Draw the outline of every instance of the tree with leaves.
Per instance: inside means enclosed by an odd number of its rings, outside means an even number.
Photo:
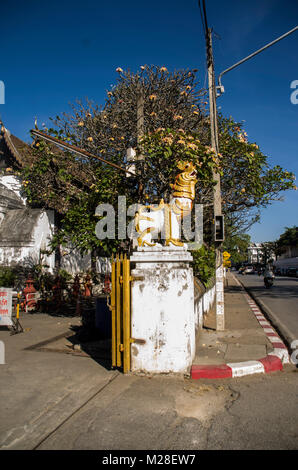
[[[276,259],[278,251],[278,246],[276,241],[267,241],[269,242],[265,242],[261,243],[261,257],[260,262],[263,264],[271,263]]]
[[[294,175],[278,166],[270,167],[267,158],[255,143],[249,142],[241,124],[234,122],[232,118],[218,117],[220,153],[216,159],[214,150],[210,146],[210,123],[206,108],[206,90],[199,87],[195,69],[170,72],[164,67],[142,66],[137,74],[117,68],[118,82],[108,91],[105,105],[99,106],[90,102],[75,102],[69,115],[65,113],[53,119],[53,126],[48,133],[125,168],[127,164],[126,151],[129,146],[136,149],[136,177],[127,178],[124,172],[118,171],[92,157],[82,157],[70,152],[63,151],[36,138],[32,147],[34,164],[24,170],[24,188],[31,204],[36,204],[55,209],[60,215],[60,228],[52,243],[71,243],[82,251],[93,250],[104,250],[107,254],[118,248],[120,240],[98,240],[94,231],[96,223],[95,208],[99,203],[111,203],[117,209],[118,194],[126,196],[128,205],[137,202],[145,203],[164,198],[167,202],[170,192],[170,185],[177,173],[177,163],[181,160],[190,160],[195,164],[199,177],[196,189],[196,202],[204,204],[205,238],[206,245],[212,245],[213,191],[212,169],[221,173],[221,182],[223,211],[231,227],[237,232],[242,231],[258,218],[258,211],[280,197],[282,191],[295,188]],[[137,107],[141,101],[143,110],[143,128],[140,136]]]
[[[276,242],[276,253],[277,255],[281,255],[285,253],[289,248],[298,248],[298,229],[297,225],[292,227],[286,227],[284,233],[282,233],[278,240]]]
[[[248,255],[248,248],[251,243],[251,236],[245,233],[240,233],[236,231],[234,227],[227,225],[225,232],[225,240],[223,246],[223,250],[228,252],[231,256],[230,260],[234,265],[238,265],[243,263],[247,261]]]

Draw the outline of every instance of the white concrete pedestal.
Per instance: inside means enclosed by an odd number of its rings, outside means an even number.
[[[136,263],[135,268],[131,271],[132,276],[142,276],[144,280],[136,280],[132,282],[132,292],[131,296],[132,310],[132,337],[138,341],[131,345],[131,367],[133,372],[142,371],[152,373],[188,373],[192,364],[195,352],[194,286],[192,269],[188,264],[193,260],[191,255],[185,248],[151,247],[138,249],[129,260]]]

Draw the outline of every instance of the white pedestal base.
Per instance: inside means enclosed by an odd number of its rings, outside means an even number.
[[[195,351],[194,285],[192,268],[188,265],[193,258],[188,251],[182,248],[152,247],[140,249],[134,253],[130,260],[136,263],[136,268],[132,270],[132,276],[143,276],[143,280],[132,281],[132,338],[138,339],[136,343],[132,343],[131,350],[131,361],[132,371],[155,373],[188,373],[193,361]]]

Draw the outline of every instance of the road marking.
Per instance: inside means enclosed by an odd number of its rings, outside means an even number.
[[[265,332],[268,339],[274,347],[274,352],[268,354],[274,355],[278,357],[282,360],[282,363],[289,363],[290,362],[288,351],[285,345],[282,340],[278,335],[271,325],[271,324],[262,313],[262,312],[254,300],[249,296],[246,291],[245,297],[253,313],[262,327],[264,332]],[[238,281],[242,288],[244,290],[243,285]],[[235,276],[233,277],[237,280]]]
[[[264,328],[264,332],[267,333],[275,333],[276,335],[276,332],[271,328]]]
[[[232,369],[232,377],[239,377],[250,374],[259,373],[263,373],[265,372],[264,365],[258,361],[246,361],[244,362],[234,363],[230,363],[226,364]]]
[[[192,379],[208,378],[213,379],[233,377],[241,377],[247,375],[261,373],[267,373],[284,369],[282,365],[290,362],[289,355],[287,349],[280,338],[270,324],[262,314],[256,303],[250,298],[244,289],[243,285],[239,282],[237,278],[233,275],[236,282],[241,288],[245,292],[244,295],[254,315],[262,327],[264,332],[274,348],[273,352],[269,353],[267,356],[256,361],[248,361],[236,363],[230,363],[218,365],[194,365],[191,369],[191,375]]]
[[[281,339],[277,336],[275,337],[271,337],[269,338],[271,342],[280,343],[281,343]]]
[[[284,348],[275,348],[273,352],[269,353],[268,356],[276,356],[280,358],[283,364],[286,363],[286,364],[290,363],[288,351]]]

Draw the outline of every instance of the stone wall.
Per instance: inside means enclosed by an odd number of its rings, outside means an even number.
[[[196,277],[194,280],[194,306],[195,320],[196,330],[203,328],[204,319],[204,315],[208,313],[212,307],[215,300],[215,295],[216,291],[215,288],[215,284],[206,289],[203,284]]]

